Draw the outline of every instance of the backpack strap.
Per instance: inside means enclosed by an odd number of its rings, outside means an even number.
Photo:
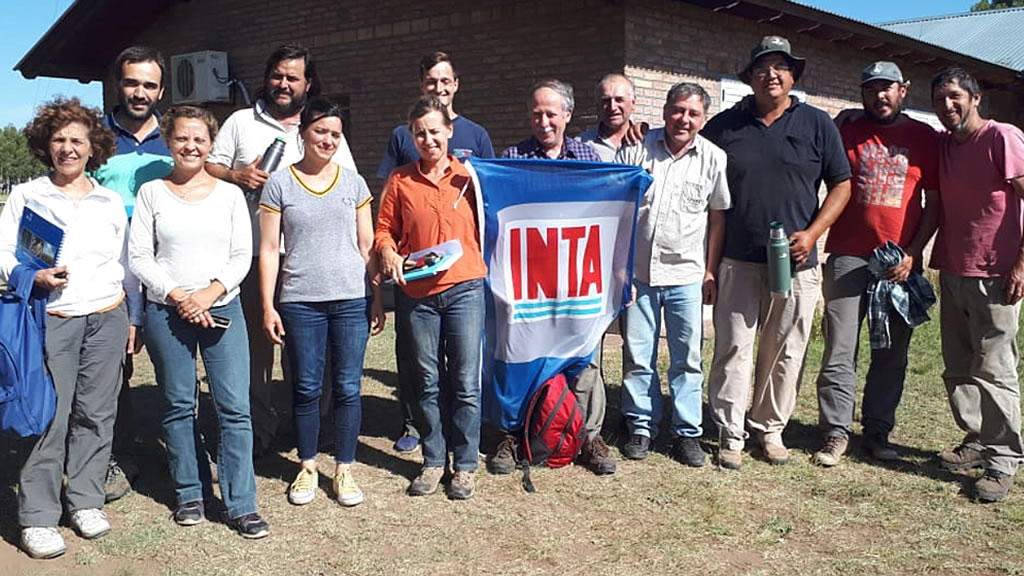
[[[536,405],[545,394],[550,385],[545,382],[540,385],[533,395],[528,406],[524,421],[523,430],[524,441],[522,446],[525,452],[527,467],[532,461],[532,452],[530,448],[529,435],[529,431],[532,423],[532,419]]]
[[[13,289],[13,293],[19,298],[27,302],[32,292],[34,280],[37,270],[23,265],[19,264],[14,267],[9,276],[9,284]]]

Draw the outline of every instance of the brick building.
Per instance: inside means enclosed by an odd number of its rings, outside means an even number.
[[[976,74],[986,90],[983,113],[998,119],[1024,124],[1024,81],[1018,71],[787,0],[584,0],[503,2],[492,0],[298,0],[286,3],[263,0],[147,0],[77,0],[16,67],[27,77],[49,76],[106,81],[105,100],[109,107],[113,102],[108,66],[120,49],[136,42],[154,46],[171,55],[209,49],[227,52],[231,77],[238,78],[253,94],[260,88],[265,58],[276,44],[295,39],[314,49],[325,85],[324,93],[350,106],[350,118],[346,130],[358,165],[374,190],[382,183],[373,176],[391,128],[403,121],[407,108],[417,95],[417,62],[423,54],[439,48],[453,54],[462,82],[455,109],[487,127],[498,151],[528,135],[525,103],[527,86],[539,79],[553,76],[570,82],[577,88],[577,110],[570,132],[578,132],[594,122],[592,87],[603,73],[623,70],[638,85],[639,117],[658,125],[665,92],[672,83],[685,79],[699,81],[713,96],[713,113],[747,90],[734,75],[744,64],[750,48],[764,34],[780,34],[791,39],[796,54],[808,58],[806,73],[797,86],[809,102],[832,112],[859,104],[859,71],[872,60],[889,59],[898,62],[912,83],[908,107],[928,113],[930,77],[941,67],[957,63]],[[245,104],[238,89],[232,89],[232,102],[208,105],[220,117]],[[172,72],[165,81],[172,86],[176,80]]]

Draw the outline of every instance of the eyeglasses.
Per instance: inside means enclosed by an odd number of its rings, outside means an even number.
[[[752,73],[757,77],[762,78],[767,77],[770,71],[773,70],[777,73],[789,72],[793,69],[788,62],[780,62],[775,64],[766,66],[764,65],[753,68]]]

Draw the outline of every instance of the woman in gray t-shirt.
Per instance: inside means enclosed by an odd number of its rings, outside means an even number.
[[[300,118],[300,134],[305,149],[302,161],[272,174],[262,190],[259,219],[260,230],[259,265],[265,332],[274,343],[284,343],[293,376],[293,409],[301,468],[288,490],[288,500],[297,506],[313,501],[318,483],[316,460],[319,431],[319,407],[325,362],[325,349],[329,349],[334,408],[336,469],[333,485],[336,499],[344,506],[355,506],[363,501],[363,494],[353,478],[350,465],[354,460],[361,419],[360,383],[368,332],[379,333],[385,320],[378,285],[371,288],[368,280],[376,273],[376,259],[371,257],[373,230],[369,190],[362,176],[331,161],[342,137],[341,108],[325,99],[315,99],[306,106]],[[280,260],[280,239],[283,232],[285,240],[284,259]],[[280,287],[274,301],[280,271]]]

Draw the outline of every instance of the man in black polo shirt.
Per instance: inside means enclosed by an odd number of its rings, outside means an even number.
[[[728,212],[723,257],[717,275],[717,303],[714,310],[715,350],[709,377],[709,399],[720,436],[719,466],[739,470],[745,434],[744,420],[756,432],[765,457],[771,464],[784,464],[790,459],[781,435],[794,409],[799,381],[819,290],[820,277],[815,243],[839,216],[850,196],[850,167],[837,129],[826,112],[800,102],[789,93],[805,68],[805,59],[793,57],[788,39],[767,35],[752,49],[749,64],[738,74],[754,91],[736,107],[717,114],[701,133],[728,153],[727,178],[734,206]],[[767,279],[766,252],[770,221],[782,221],[790,243],[791,258],[796,268],[789,297],[770,293]],[[761,328],[750,411],[746,411],[751,390],[751,365],[757,328]],[[829,192],[819,209],[818,191],[823,181]]]

